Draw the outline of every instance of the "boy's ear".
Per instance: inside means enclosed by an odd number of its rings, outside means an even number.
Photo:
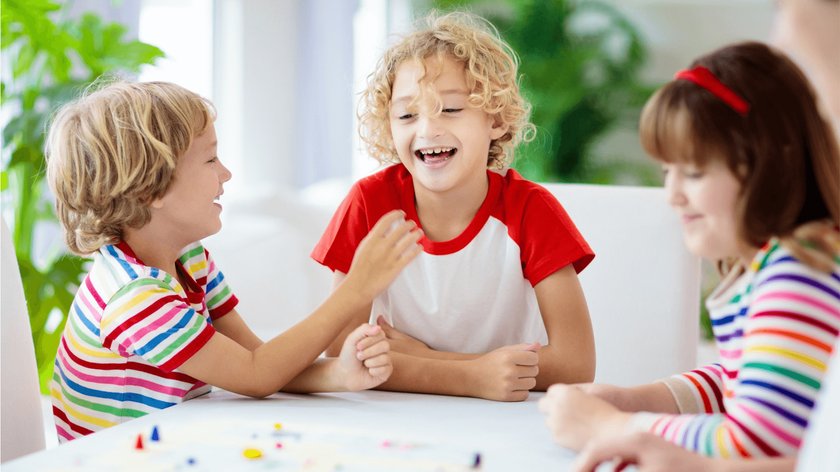
[[[162,198],[156,198],[152,200],[151,200],[149,204],[150,208],[155,209],[161,209],[165,206],[164,205]]]
[[[493,121],[490,132],[490,136],[491,140],[495,140],[500,138],[506,134],[509,129],[509,125],[502,122],[497,116],[492,118]]]

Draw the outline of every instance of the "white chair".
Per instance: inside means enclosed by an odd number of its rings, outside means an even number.
[[[596,258],[580,275],[594,329],[597,361],[596,382],[628,386],[647,382],[695,368],[699,326],[700,261],[685,250],[679,221],[667,203],[664,190],[660,188],[566,184],[545,184],[547,188],[557,197],[595,252]]]
[[[2,267],[2,281],[0,308],[2,339],[0,343],[0,424],[0,462],[4,462],[44,449],[45,440],[39,390],[39,385],[34,348],[21,278],[10,233],[5,221],[2,221],[2,236],[0,244],[0,260]]]

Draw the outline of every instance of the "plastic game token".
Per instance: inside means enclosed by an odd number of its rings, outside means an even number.
[[[258,459],[262,457],[262,451],[258,449],[254,448],[247,448],[243,451],[243,455],[245,458],[252,459]]]

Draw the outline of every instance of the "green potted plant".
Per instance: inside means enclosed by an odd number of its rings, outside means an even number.
[[[63,18],[62,5],[52,0],[2,0],[0,51],[11,58],[9,70],[4,71],[0,93],[4,119],[2,148],[3,168],[0,183],[5,214],[11,227],[30,317],[42,392],[47,391],[58,343],[77,287],[84,269],[85,259],[67,253],[62,244],[53,244],[47,251],[39,250],[38,237],[46,232],[58,233],[52,202],[45,182],[43,146],[47,124],[53,112],[61,105],[79,94],[86,86],[104,74],[137,73],[142,65],[152,63],[164,54],[159,48],[137,41],[124,38],[126,28],[120,24],[103,22],[95,14],[86,14],[78,18]]]

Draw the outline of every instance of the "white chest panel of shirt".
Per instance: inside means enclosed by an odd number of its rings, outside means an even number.
[[[547,343],[547,336],[533,287],[523,276],[519,247],[508,235],[506,225],[491,217],[474,239],[458,252],[444,255],[433,255],[424,252],[404,270],[385,292],[375,299],[372,307],[371,321],[381,314],[397,329],[425,343],[435,350],[469,353],[483,353],[502,346],[527,342]]]

